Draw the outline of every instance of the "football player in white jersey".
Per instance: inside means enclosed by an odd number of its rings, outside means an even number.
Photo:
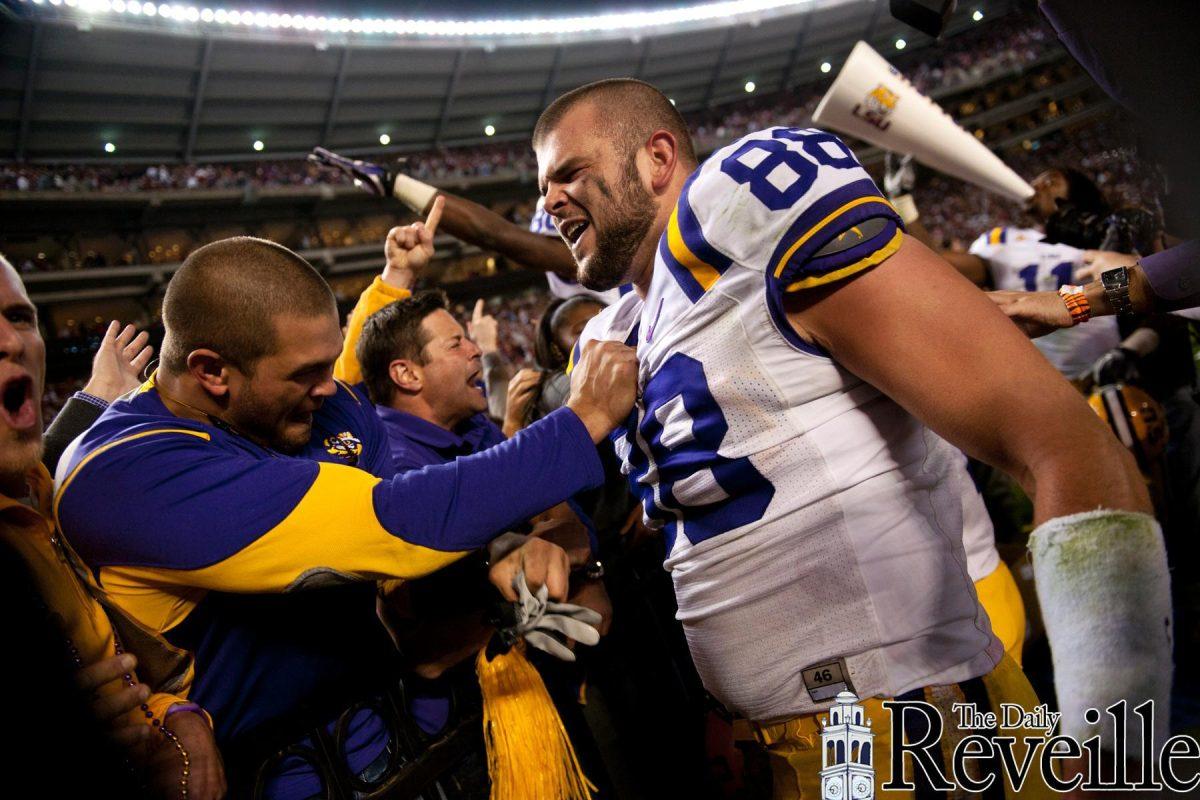
[[[903,233],[898,217],[845,145],[824,131],[775,127],[741,138],[698,165],[683,121],[664,95],[641,81],[617,79],[584,86],[557,99],[540,117],[533,139],[544,203],[578,264],[579,282],[603,291],[630,281],[637,288],[589,322],[579,344],[616,339],[638,348],[641,398],[615,442],[650,524],[663,529],[682,624],[704,686],[728,708],[753,722],[773,761],[777,797],[820,797],[819,715],[842,690],[861,697],[874,729],[876,785],[890,777],[889,723],[879,698],[951,696],[982,705],[1037,703],[1032,691],[995,636],[975,596],[963,548],[963,528],[987,516],[963,511],[975,495],[956,447],[1009,471],[1031,492],[1044,531],[1084,524],[1071,516],[1091,511],[1161,538],[1132,460],[1077,394],[984,295],[933,253]],[[1142,660],[1123,640],[1121,656]]]
[[[938,249],[919,219],[919,212],[910,194],[901,194],[893,199],[910,234],[933,248],[975,284],[1002,291],[1056,291],[1075,282],[1076,276],[1085,269],[1084,250],[1047,236],[1045,227],[1062,209],[1071,208],[1073,214],[1082,213],[1105,217],[1109,210],[1099,191],[1087,177],[1075,170],[1052,169],[1038,175],[1030,184],[1036,189],[1025,210],[1034,223],[1033,227],[998,226],[978,236],[966,253]],[[1115,318],[1099,318],[1078,326],[1057,331],[1034,340],[1034,344],[1059,371],[1069,378],[1076,378],[1088,373],[1099,358],[1120,344],[1121,338]],[[909,193],[912,188],[913,167],[909,156],[888,177],[888,183],[902,184]]]

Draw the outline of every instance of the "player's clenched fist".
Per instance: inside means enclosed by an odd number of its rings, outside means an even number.
[[[583,421],[594,441],[598,442],[627,417],[635,401],[638,375],[636,353],[634,349],[615,341],[591,341],[583,349],[581,358],[574,366],[571,377],[571,391],[567,404]]]

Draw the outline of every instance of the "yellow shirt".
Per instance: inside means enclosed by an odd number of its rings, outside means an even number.
[[[45,467],[39,464],[27,477],[36,509],[8,496],[0,495],[0,538],[23,558],[46,606],[77,653],[82,665],[90,665],[117,654],[113,623],[98,597],[100,591],[85,571],[73,569],[65,542],[57,534],[50,509],[53,496],[52,481]],[[146,662],[149,672],[176,672],[169,682],[183,686],[190,685],[191,665],[187,665],[183,675],[165,665],[166,661],[183,664],[183,653],[146,653],[147,647],[134,647],[125,642],[124,651],[132,652]],[[146,702],[153,719],[139,708],[130,713],[130,720],[150,724],[152,719],[162,720],[170,705],[187,702],[181,694],[154,691]],[[116,693],[125,682],[119,678],[101,687],[101,694]],[[166,643],[159,641],[157,647],[170,648]]]

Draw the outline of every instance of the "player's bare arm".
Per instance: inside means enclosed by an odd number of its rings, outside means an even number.
[[[565,244],[561,241],[529,232],[481,204],[437,189],[386,166],[344,157],[318,146],[308,158],[313,162],[351,177],[364,190],[381,197],[395,198],[421,215],[431,213],[436,198],[440,197],[445,206],[443,229],[464,242],[497,252],[527,268],[542,272],[553,272],[568,280],[576,280],[576,266]]]
[[[536,234],[512,223],[487,207],[462,197],[443,192],[439,195],[445,202],[442,228],[460,240],[500,254],[529,269],[541,272],[552,272],[573,282],[576,278],[576,265],[566,245],[561,240]]]
[[[934,241],[933,236],[919,219],[906,224],[907,231],[911,237],[917,240],[941,257],[976,286],[985,286],[988,282],[987,266],[983,259],[973,254],[945,249],[938,247]]]
[[[969,454],[1012,474],[1035,500],[1036,521],[1101,508],[1150,512],[1150,502],[1131,458],[1083,400],[991,302],[927,248],[908,236],[897,253],[876,267],[835,285],[789,296],[787,316],[798,334],[828,351],[836,361],[885,393],[939,434]]]

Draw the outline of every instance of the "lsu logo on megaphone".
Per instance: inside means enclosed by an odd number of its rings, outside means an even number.
[[[898,93],[892,91],[881,83],[868,93],[863,100],[851,109],[851,113],[882,131],[886,131],[891,125],[890,116],[895,109],[899,98]]]

